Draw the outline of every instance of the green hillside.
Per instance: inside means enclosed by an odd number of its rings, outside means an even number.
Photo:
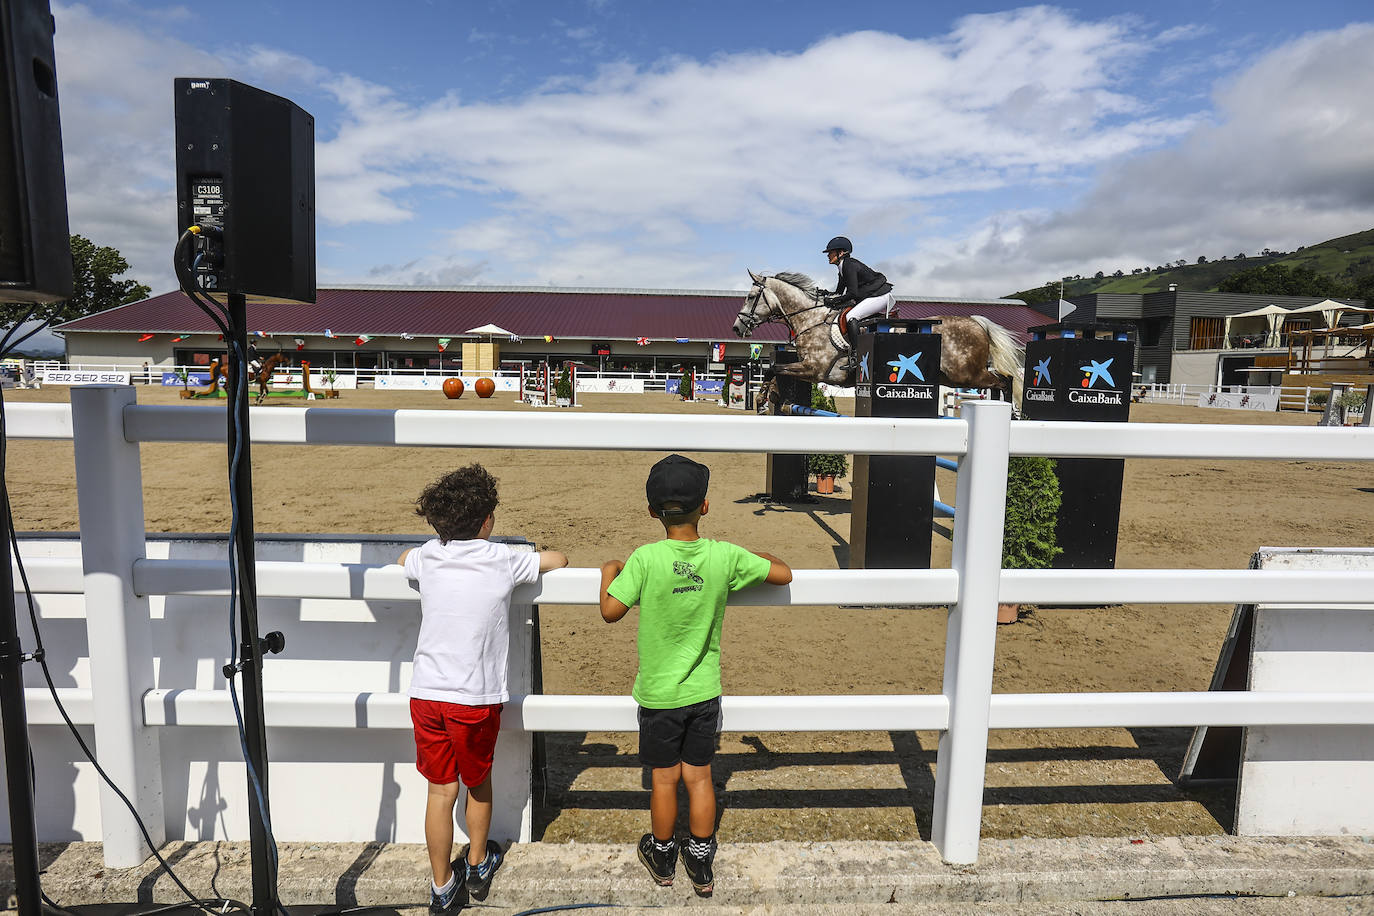
[[[1111,275],[1117,270],[1104,271],[1102,277],[1088,276],[1065,280],[1063,289],[1065,298],[1096,293],[1136,294],[1167,291],[1172,284],[1181,291],[1215,291],[1224,280],[1239,272],[1274,264],[1290,268],[1310,268],[1319,274],[1352,286],[1364,278],[1374,275],[1374,228],[1298,249],[1293,252],[1269,252],[1241,258],[1234,255],[1181,266],[1159,265],[1153,268],[1122,268],[1120,277]],[[1038,288],[1011,293],[1008,297],[1033,302],[1052,301],[1059,296],[1059,284],[1054,282]]]

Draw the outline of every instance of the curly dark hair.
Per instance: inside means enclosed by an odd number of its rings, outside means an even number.
[[[425,518],[443,542],[476,538],[486,519],[498,505],[497,480],[479,464],[475,463],[450,472],[427,486],[416,501],[416,514]]]

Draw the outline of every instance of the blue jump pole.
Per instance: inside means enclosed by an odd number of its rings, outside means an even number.
[[[839,417],[845,416],[834,412],[792,404],[784,404],[781,409],[783,414],[797,416],[797,415],[810,416]]]

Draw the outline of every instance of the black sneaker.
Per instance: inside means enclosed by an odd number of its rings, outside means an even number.
[[[651,833],[646,833],[640,840],[637,848],[639,859],[648,870],[654,881],[661,886],[669,886],[673,885],[678,851],[677,843],[673,840],[667,852],[659,850]]]
[[[431,895],[429,909],[431,916],[461,911],[466,901],[460,897],[464,888],[464,881],[455,874],[455,878],[449,890],[443,893],[435,890],[431,883]]]
[[[692,841],[683,844],[682,851],[682,863],[697,895],[703,897],[708,897],[712,895],[714,886],[714,879],[712,865],[717,846],[714,836],[710,841],[709,849],[705,855],[699,858],[693,855],[691,849]]]
[[[490,839],[487,844],[487,850],[482,862],[475,866],[464,860],[466,864],[466,887],[470,898],[480,901],[485,900],[489,892],[493,876],[503,862],[504,857],[499,845]]]

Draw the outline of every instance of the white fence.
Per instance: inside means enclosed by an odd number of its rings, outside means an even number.
[[[1212,395],[1246,395],[1266,397],[1277,396],[1278,410],[1300,410],[1305,413],[1323,411],[1323,404],[1312,404],[1313,395],[1327,396],[1331,386],[1286,387],[1263,385],[1231,385],[1227,386],[1190,384],[1147,384],[1131,386],[1140,401],[1155,403],[1168,403],[1195,406],[1199,404],[1199,399]]]
[[[997,602],[1079,605],[1122,603],[1338,603],[1374,606],[1374,573],[1252,570],[1001,570],[1000,553],[1008,456],[1374,460],[1374,429],[1011,421],[1007,403],[967,403],[959,420],[622,415],[309,408],[253,409],[251,424],[255,443],[461,447],[726,451],[818,452],[834,446],[835,423],[843,423],[848,450],[869,454],[957,455],[959,468],[951,570],[798,570],[791,586],[758,588],[732,597],[733,603],[759,605],[948,605],[943,687],[940,695],[725,697],[725,728],[732,731],[929,730],[939,731],[932,839],[947,862],[972,864],[977,856],[989,728],[1299,724],[1374,725],[1374,694],[1255,692],[992,694]],[[137,406],[132,387],[74,388],[71,405],[9,404],[7,433],[14,438],[75,439],[84,568],[58,562],[32,565],[30,577],[38,592],[79,591],[105,611],[89,624],[91,644],[111,647],[92,668],[91,703],[77,708],[94,728],[103,762],[141,810],[157,810],[162,800],[143,777],[156,765],[156,729],[225,722],[229,700],[226,692],[187,690],[149,696],[154,674],[146,647],[147,595],[227,594],[227,569],[221,564],[145,558],[138,442],[224,440],[224,410],[210,406]],[[264,597],[415,600],[399,567],[327,563],[258,563],[258,591]],[[634,731],[637,726],[630,697],[526,695],[509,703],[504,728],[531,731]],[[360,702],[357,693],[273,695],[265,698],[269,721],[325,726]],[[520,602],[596,605],[600,574],[593,568],[554,571],[516,595]],[[126,864],[142,851],[128,815],[116,804],[101,805],[107,861]],[[406,728],[402,697],[369,697],[366,728]],[[35,717],[48,715],[46,694],[30,694]]]

